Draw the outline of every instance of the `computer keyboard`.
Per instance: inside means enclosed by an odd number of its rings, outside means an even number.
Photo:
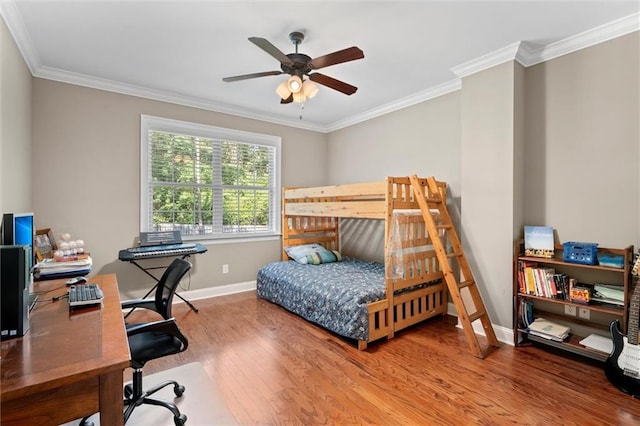
[[[92,305],[101,304],[104,296],[102,291],[97,284],[93,283],[92,284],[76,285],[71,285],[68,290],[68,298],[69,306],[72,307]]]

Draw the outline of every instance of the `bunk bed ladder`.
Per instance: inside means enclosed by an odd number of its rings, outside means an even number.
[[[433,177],[427,178],[427,185],[430,193],[427,197],[418,177],[414,174],[410,178],[414,194],[422,213],[447,285],[455,305],[460,323],[461,323],[468,342],[474,355],[480,358],[485,358],[472,324],[476,320],[480,320],[489,345],[499,347],[498,342],[494,331],[474,278],[461,245],[442,196]],[[466,288],[476,311],[469,314],[461,293]],[[450,261],[458,261],[462,280],[458,282],[452,270]],[[451,251],[447,252],[446,246],[448,241]]]

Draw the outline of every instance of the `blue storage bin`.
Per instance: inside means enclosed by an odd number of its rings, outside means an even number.
[[[597,248],[598,244],[594,243],[576,242],[567,242],[563,244],[563,261],[571,263],[576,263],[589,265],[593,265],[597,264]]]

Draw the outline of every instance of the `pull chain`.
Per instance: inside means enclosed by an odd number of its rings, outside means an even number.
[[[301,103],[300,113],[299,118],[301,120],[303,119],[304,103]]]

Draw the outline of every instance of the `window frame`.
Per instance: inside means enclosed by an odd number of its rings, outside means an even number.
[[[141,114],[140,129],[140,232],[146,232],[151,229],[150,212],[152,205],[149,182],[151,181],[151,166],[149,161],[150,145],[149,131],[156,131],[180,134],[211,139],[225,140],[233,142],[269,146],[275,148],[273,169],[274,173],[272,210],[270,214],[270,219],[273,225],[271,231],[261,232],[234,233],[223,235],[183,236],[183,240],[200,242],[217,243],[250,241],[279,238],[281,234],[281,137],[213,126]]]

